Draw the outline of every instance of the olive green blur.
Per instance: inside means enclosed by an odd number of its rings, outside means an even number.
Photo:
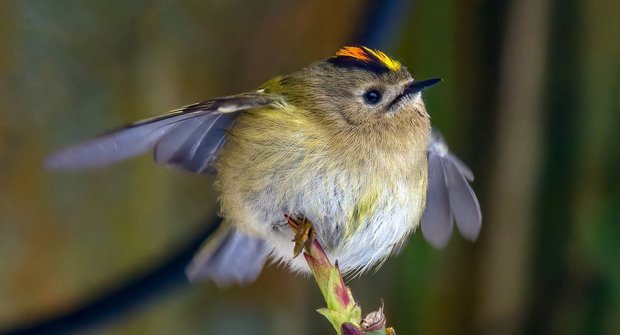
[[[445,250],[435,250],[416,232],[400,256],[390,258],[376,274],[369,273],[348,283],[365,312],[376,309],[383,298],[388,322],[401,334],[620,334],[620,95],[620,2],[613,0],[544,0],[500,1],[414,0],[386,52],[409,68],[416,79],[442,77],[444,82],[425,93],[425,102],[434,125],[444,133],[452,151],[470,166],[477,177],[473,185],[483,210],[483,225],[479,241],[471,244],[455,233]],[[251,90],[269,78],[291,72],[332,54],[349,41],[365,18],[364,1],[146,1],[9,1],[0,1],[0,329],[20,321],[42,317],[72,306],[156,265],[203,229],[204,219],[218,213],[212,178],[156,166],[147,155],[104,169],[78,173],[46,172],[42,167],[43,158],[55,150],[108,129],[201,100]],[[328,334],[333,330],[315,310],[322,306],[321,295],[313,281],[272,266],[250,287],[221,289],[210,283],[181,288],[118,320],[88,331],[94,334]]]

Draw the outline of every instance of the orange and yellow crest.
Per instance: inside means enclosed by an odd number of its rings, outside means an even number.
[[[384,53],[378,50],[374,50],[364,46],[356,47],[358,46],[345,46],[339,50],[336,54],[335,58],[342,57],[346,57],[354,59],[370,65],[376,65],[387,68],[389,70],[393,71],[397,71],[401,68],[401,64],[397,61],[392,59]]]

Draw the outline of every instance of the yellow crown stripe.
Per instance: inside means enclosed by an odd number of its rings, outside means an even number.
[[[383,66],[389,69],[389,70],[396,71],[400,69],[401,65],[398,61],[392,59],[384,53],[378,50],[374,50],[364,46],[360,47],[346,46],[337,51],[336,57],[342,56],[349,57],[360,60],[366,63],[378,62]]]
[[[366,47],[363,47],[365,51],[371,54],[376,58],[380,60],[386,67],[393,71],[396,71],[400,69],[401,65],[398,61],[392,59],[384,53],[378,50],[374,50]]]

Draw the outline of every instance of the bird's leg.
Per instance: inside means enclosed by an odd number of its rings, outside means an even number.
[[[299,219],[295,217],[284,214],[289,225],[295,233],[295,235],[292,242],[295,242],[293,253],[296,258],[301,252],[304,248],[308,251],[309,244],[314,240],[315,236],[314,230],[310,221],[303,217]]]

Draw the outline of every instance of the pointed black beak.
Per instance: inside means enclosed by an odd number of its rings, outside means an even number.
[[[404,91],[391,102],[387,109],[388,112],[394,112],[396,107],[402,100],[414,95],[429,87],[435,85],[443,80],[439,78],[434,78],[420,81],[415,81],[408,85],[407,86]]]
[[[419,81],[415,81],[409,85],[408,85],[403,94],[406,95],[413,94],[417,93],[442,81],[442,79],[440,78],[433,78],[431,79],[423,80]]]

